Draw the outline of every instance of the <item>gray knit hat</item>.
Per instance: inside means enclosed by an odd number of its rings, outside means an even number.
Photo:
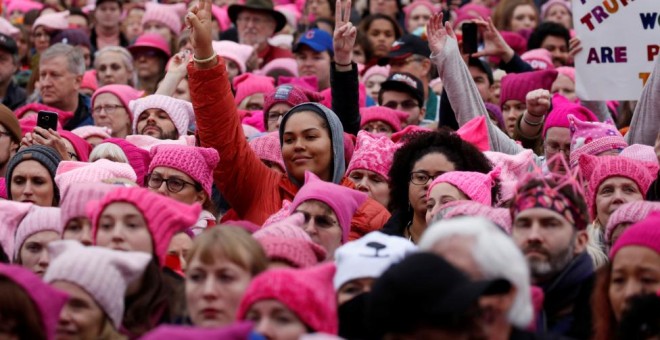
[[[38,145],[35,145],[22,149],[15,154],[10,160],[7,167],[6,178],[7,193],[8,199],[12,200],[11,193],[11,180],[13,172],[17,165],[26,160],[35,160],[45,167],[48,171],[53,181],[53,185],[55,189],[55,201],[59,203],[59,191],[54,180],[57,168],[61,160],[59,153],[53,148],[46,146]]]

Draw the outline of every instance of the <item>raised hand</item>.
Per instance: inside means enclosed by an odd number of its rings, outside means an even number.
[[[427,29],[426,29],[429,47],[434,55],[441,54],[446,44],[448,37],[456,39],[456,36],[449,22],[448,22],[443,25],[443,14],[444,13],[440,12],[433,15],[427,25]]]
[[[186,50],[176,54],[170,59],[167,70],[168,73],[171,73],[181,77],[182,78],[187,75],[187,69],[186,67],[191,58],[190,51]]]
[[[508,62],[514,57],[514,50],[508,45],[494,25],[491,19],[489,17],[488,21],[481,19],[475,19],[471,21],[476,23],[482,35],[484,43],[484,47],[482,50],[472,54],[472,57],[493,56],[500,57],[504,62]]]
[[[349,65],[352,61],[352,54],[355,43],[356,42],[357,30],[350,21],[351,7],[351,0],[344,1],[338,0],[336,1],[335,28],[333,36],[334,59],[337,64],[344,65]]]
[[[545,115],[549,112],[551,101],[551,96],[550,92],[544,89],[538,89],[528,93],[526,96],[526,109],[528,113],[535,117],[540,117]]]
[[[190,41],[194,50],[194,57],[199,60],[207,59],[212,56],[214,52],[212,46],[212,25],[211,0],[199,0],[197,5],[193,6],[185,18],[186,26],[191,30]]]
[[[47,130],[40,127],[35,127],[32,133],[27,132],[22,139],[21,144],[23,146],[42,145],[51,147],[59,153],[62,160],[71,160],[71,157],[66,149],[66,145],[62,137],[55,130],[49,129]]]

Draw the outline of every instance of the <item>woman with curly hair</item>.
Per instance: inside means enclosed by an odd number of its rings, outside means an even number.
[[[442,129],[434,132],[420,132],[410,136],[402,147],[395,152],[393,164],[389,173],[391,189],[390,194],[390,211],[393,211],[393,215],[384,227],[382,231],[388,234],[403,236],[416,243],[426,228],[427,192],[428,187],[435,178],[450,171],[467,171],[478,172],[486,174],[491,171],[492,167],[487,158],[474,146],[468,142],[464,141],[457,135],[448,130]]]

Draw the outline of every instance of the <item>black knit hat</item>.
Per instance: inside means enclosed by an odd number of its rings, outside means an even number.
[[[11,194],[12,174],[17,165],[26,160],[35,160],[45,167],[49,173],[55,189],[55,201],[59,203],[59,191],[55,183],[54,179],[58,165],[61,161],[61,158],[58,152],[54,149],[50,147],[39,145],[34,145],[20,150],[11,158],[7,166],[6,178],[6,182],[8,199],[12,199]]]

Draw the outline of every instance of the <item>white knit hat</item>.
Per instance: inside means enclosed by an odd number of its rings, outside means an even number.
[[[155,108],[160,109],[167,113],[174,124],[180,136],[186,136],[190,120],[190,117],[194,117],[194,111],[191,103],[183,100],[173,98],[168,96],[155,94],[132,101],[129,104],[131,112],[133,112],[133,121],[132,125],[133,133],[138,134],[137,128],[137,124],[140,114],[146,110]]]
[[[116,329],[120,328],[124,311],[124,296],[128,285],[139,277],[144,271],[151,259],[151,255],[140,252],[131,252],[117,251],[94,246],[86,247],[77,241],[69,240],[50,242],[48,248],[51,261],[44,277],[44,282],[65,281],[74,283],[91,295],[100,307],[111,320]]]
[[[33,205],[19,224],[15,234],[14,245],[14,251],[13,258],[16,259],[24,242],[31,236],[43,231],[53,231],[60,235],[62,234],[62,227],[60,224],[60,208],[52,207],[44,207]]]
[[[394,236],[390,236],[377,231],[370,233],[359,239],[345,244],[336,250],[335,255],[335,261],[337,268],[334,278],[334,286],[336,291],[346,283],[352,280],[362,278],[377,278],[387,269],[393,264],[399,262],[407,255],[416,251],[417,247],[412,243],[404,238]]]

